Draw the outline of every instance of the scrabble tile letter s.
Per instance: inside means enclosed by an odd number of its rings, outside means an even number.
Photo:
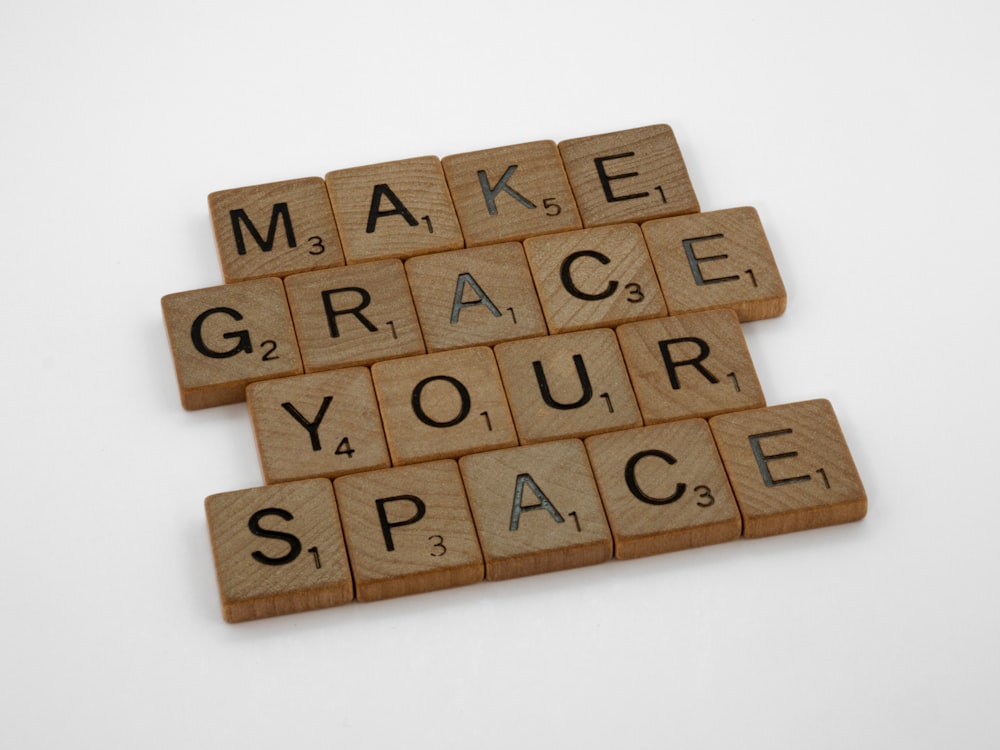
[[[224,618],[230,623],[339,605],[352,600],[354,589],[332,485],[324,478],[216,494],[207,498],[205,504]]]

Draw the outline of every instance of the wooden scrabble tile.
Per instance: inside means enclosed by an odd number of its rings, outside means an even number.
[[[439,159],[433,155],[367,166],[331,171],[325,178],[347,261],[353,263],[386,258],[404,258],[425,253],[464,247],[464,241]]]
[[[779,316],[786,308],[786,292],[757,211],[749,206],[645,222],[642,227],[671,315],[729,307],[734,310],[742,322]]]
[[[217,494],[207,497],[205,505],[224,619],[229,622],[237,622],[339,605],[353,600],[353,586],[332,485],[328,479],[315,479]]]
[[[741,536],[741,516],[707,422],[699,418],[597,435],[586,439],[585,443],[614,538],[616,559],[629,559],[734,540]]]
[[[624,222],[639,222],[658,217],[699,212],[699,205],[672,129],[668,125],[660,124],[645,127],[563,141],[559,148],[585,226],[589,227]]]
[[[540,141],[448,156],[442,163],[467,246],[490,244],[583,227],[580,219],[557,147],[553,141]]]
[[[247,399],[265,482],[269,484],[313,477],[336,477],[343,474],[388,467],[390,461],[370,372],[366,367],[353,367],[255,383],[247,387]]]
[[[252,381],[287,376],[302,372],[302,365],[285,295],[280,279],[262,279],[166,295],[161,302],[183,405],[187,409],[199,409],[245,400],[245,386]]]
[[[267,277],[343,265],[345,261],[334,217],[323,180],[317,177],[304,178],[215,192],[209,195],[208,201],[225,282]]]
[[[761,407],[766,403],[739,322],[732,310],[725,309],[715,311],[629,323],[619,327],[616,331],[645,424],[695,417],[706,417],[725,412]]]
[[[867,496],[831,404],[827,400],[820,399],[717,416],[709,421],[743,516],[744,537],[759,537],[860,520],[867,513]]]
[[[335,483],[358,600],[364,602],[474,583],[484,579],[484,563],[457,463],[453,459],[432,462],[341,477]]]
[[[424,343],[401,260],[389,259],[322,271],[293,275],[284,280],[306,373],[353,365],[367,365],[379,360],[424,353]]]
[[[545,335],[547,330],[533,281],[520,243],[511,242],[412,258],[404,264],[427,349],[431,352],[476,345],[490,345],[508,340]]]
[[[524,247],[549,329],[553,333],[616,325],[633,320],[665,316],[667,309],[639,227],[633,223],[529,238],[525,240]]]
[[[612,557],[612,538],[583,443],[578,440],[565,440],[470,455],[460,458],[459,463],[485,559],[486,579],[495,581],[604,562]]]
[[[443,458],[453,458],[466,453],[516,445],[517,438],[493,353],[488,347],[475,347],[375,363],[371,368],[393,466]]]
[[[608,329],[597,329],[498,344],[494,349],[521,445],[560,438],[582,437],[600,432],[642,425],[642,421],[614,333]]]

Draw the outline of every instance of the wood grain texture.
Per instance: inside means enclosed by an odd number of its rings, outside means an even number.
[[[585,443],[615,542],[615,558],[630,559],[734,540],[741,536],[741,516],[707,422],[699,418],[597,435],[586,439]]]
[[[738,320],[730,309],[714,311],[631,323],[619,327],[616,331],[645,424],[695,417],[707,417],[725,412],[765,406],[765,399]]]
[[[405,258],[427,253],[464,247],[464,240],[439,159],[433,156],[426,156],[329,172],[325,179],[347,262],[355,263],[386,258]]]
[[[336,477],[347,473],[389,467],[390,461],[370,372],[366,367],[353,367],[251,384],[247,389],[247,400],[265,483],[270,484],[314,477]]]
[[[187,409],[198,409],[243,401],[247,384],[254,381],[288,376],[302,372],[302,364],[282,284],[279,279],[261,279],[166,295],[161,302],[183,406]]]
[[[410,259],[404,264],[428,352],[478,345],[491,345],[504,341],[542,335],[548,332],[522,246],[517,241],[441,253]]]
[[[221,493],[206,498],[205,506],[224,618],[229,622],[238,622],[339,605],[353,600],[353,585],[332,486],[329,480],[316,479]]]
[[[749,206],[646,222],[642,227],[671,315],[725,308],[734,309],[741,322],[774,317],[784,313],[787,298],[785,289],[757,211]]]
[[[787,302],[784,286],[757,210],[741,207],[702,213],[672,128],[660,124],[562,141],[538,141],[438,157],[427,156],[330,171],[324,178],[312,177],[211,193],[208,201],[227,285],[164,296],[162,304],[184,408],[195,409],[247,399],[266,487],[212,495],[205,502],[224,617],[233,622],[359,601],[371,601],[490,580],[501,580],[619,559],[627,559],[858,520],[868,511],[866,494],[830,404],[824,399],[768,408],[739,322],[782,315]]]
[[[597,329],[504,343],[494,348],[520,444],[572,437],[582,437],[605,431],[640,426],[642,419],[614,333],[609,329]]]
[[[487,579],[493,581],[548,572],[603,562],[611,558],[613,547],[610,531],[583,444],[577,439],[467,455],[459,463],[485,559]]]
[[[483,559],[457,463],[451,459],[346,476],[334,481],[340,507],[347,546],[359,601],[371,601],[474,583],[482,580],[484,575]]]
[[[285,285],[306,372],[358,365],[367,365],[380,360],[423,353],[425,348],[402,262],[395,258],[311,273],[294,275],[285,279]]]
[[[345,261],[333,213],[323,180],[317,177],[304,178],[214,192],[207,197],[224,277],[227,283],[344,265]]]
[[[527,238],[524,243],[525,251],[537,289],[549,332],[554,333],[600,327],[611,327],[630,321],[667,315],[667,310],[640,228],[633,223]]]
[[[380,362],[372,366],[372,374],[393,466],[444,458],[454,458],[467,453],[516,445],[517,437],[493,353],[487,346],[464,349]]]
[[[819,399],[718,416],[709,421],[743,516],[744,537],[759,537],[785,533],[859,520],[867,514],[867,496],[837,418],[829,401]]]
[[[524,239],[529,236],[582,228],[581,222],[556,144],[552,141],[533,142],[447,156],[441,160],[467,247]]]
[[[699,205],[673,131],[665,123],[649,126],[567,140],[560,143],[559,148],[585,226],[589,227],[626,222],[639,222],[658,217],[699,212]]]

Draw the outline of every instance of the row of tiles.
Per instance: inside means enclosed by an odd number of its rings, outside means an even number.
[[[389,259],[296,274],[280,279],[262,279],[167,295],[162,301],[185,407],[198,408],[241,400],[246,383],[256,380],[372,363],[387,359],[585,329],[616,326],[627,322],[704,310],[731,309],[744,321],[779,315],[785,307],[785,290],[757,212],[751,208],[736,208],[707,213],[574,231],[473,248],[438,252],[405,260]]]
[[[739,322],[729,309],[627,323],[615,329],[596,329],[504,342],[491,348],[480,346],[381,361],[369,367],[351,367],[253,383],[245,391],[266,483],[275,483],[320,476],[329,477],[553,440],[576,438],[622,429],[762,407],[766,402]]]
[[[491,244],[545,234],[699,212],[699,206],[673,132],[667,124],[650,126],[563,141],[539,141],[454,155],[441,158],[427,156],[332,171],[325,178],[311,177],[219,191],[209,195],[209,207],[226,282],[273,276],[388,258],[405,258],[438,251]]]
[[[333,479],[309,479],[211,495],[205,503],[224,619],[236,622],[342,604],[352,600],[370,601],[489,580],[501,580],[602,562],[611,558],[628,559],[748,537],[760,537],[858,520],[866,514],[867,497],[830,402],[816,400],[720,415],[709,420],[693,419],[606,433],[579,440],[560,440],[348,475]]]

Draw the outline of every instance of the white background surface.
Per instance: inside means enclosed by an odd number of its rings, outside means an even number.
[[[335,3],[329,2],[5,3],[0,31],[0,211],[2,218],[2,530],[0,534],[0,743],[4,748],[269,747],[719,747],[996,747],[1000,740],[996,434],[998,79],[997,11],[989,2],[675,3]],[[658,122],[674,127],[703,210],[753,204],[761,215],[790,295],[784,317],[744,327],[766,396],[774,404],[819,397],[833,401],[870,496],[869,516],[858,524],[233,626],[221,619],[202,501],[209,494],[262,483],[245,405],[187,413],[180,406],[158,300],[163,294],[222,283],[206,205],[208,192],[401,158],[603,133]]]

